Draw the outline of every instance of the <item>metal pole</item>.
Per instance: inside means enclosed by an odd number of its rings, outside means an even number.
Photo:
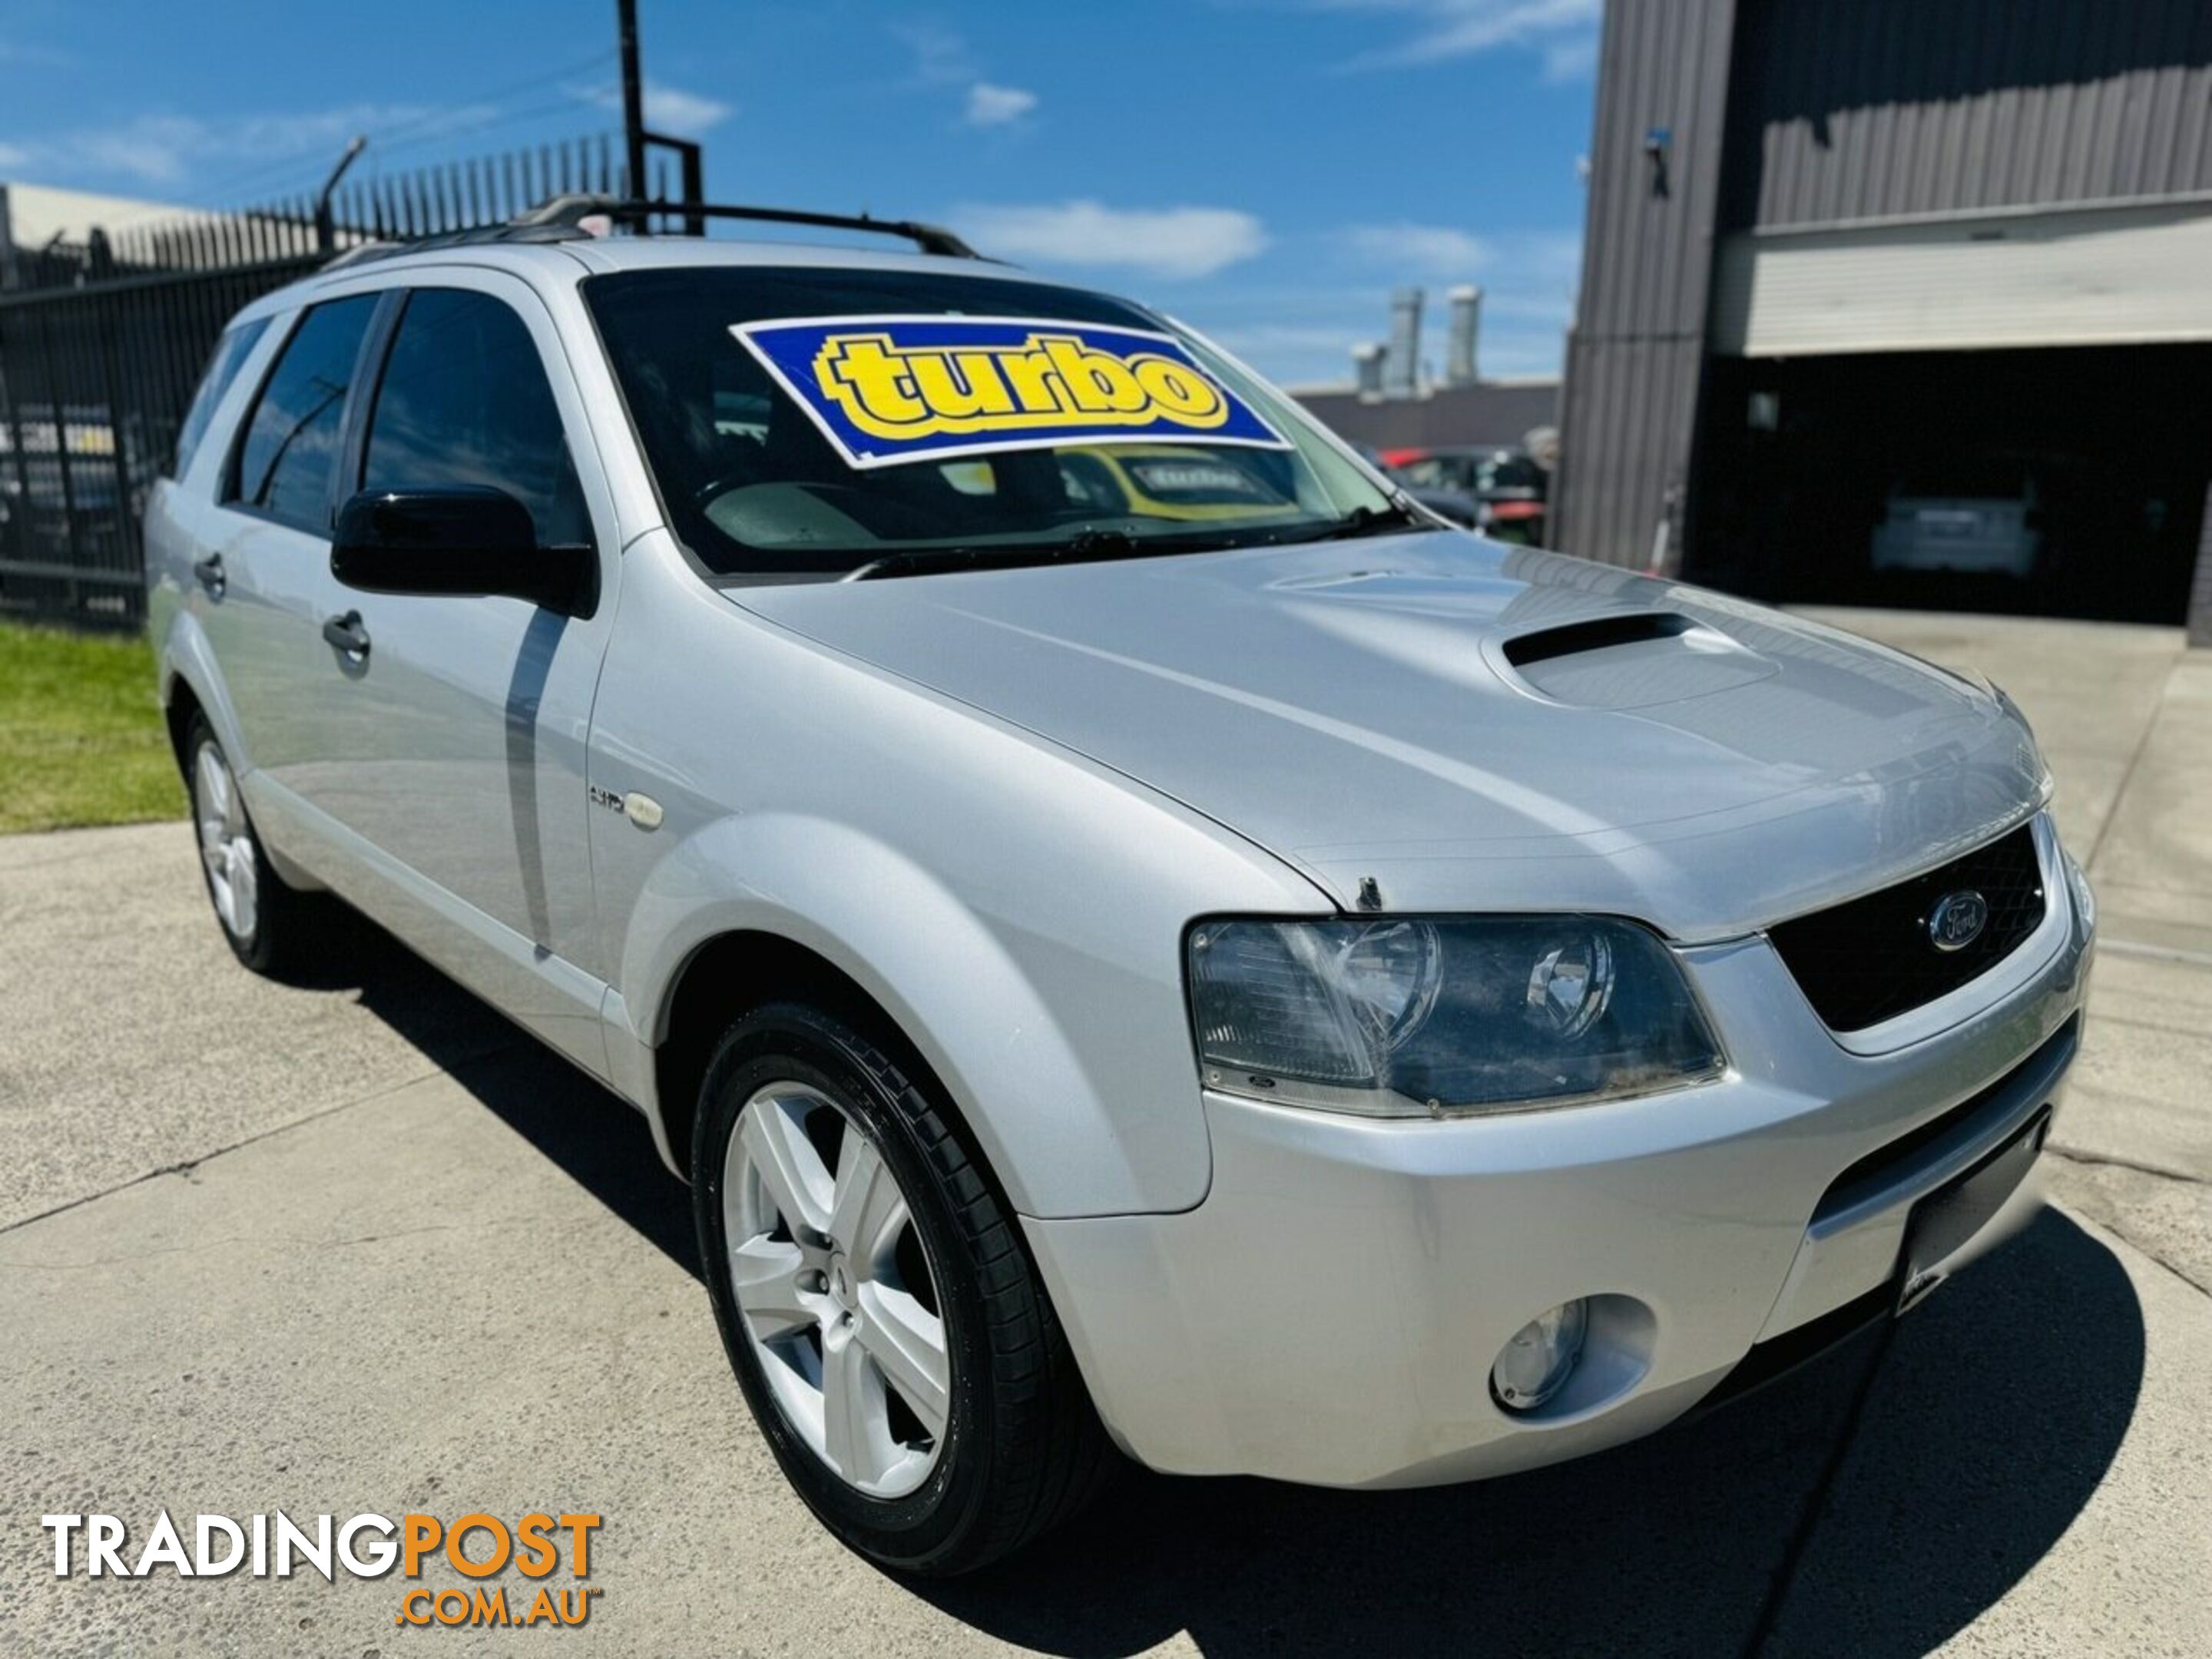
[[[106,404],[116,497],[109,514],[107,564],[118,573],[137,570],[143,563],[143,546],[138,541],[139,520],[133,508],[133,483],[131,463],[132,423],[125,409],[118,356],[120,302],[109,294],[96,298],[100,366]],[[143,623],[143,588],[135,584],[124,589],[122,596],[127,618],[134,625]]]
[[[696,209],[705,204],[702,146],[697,141],[680,138],[649,131],[643,135],[646,145],[675,152],[679,162],[680,204],[686,209]],[[684,214],[684,235],[704,236],[707,224],[703,216],[695,211]],[[641,191],[635,194],[650,198],[651,192]],[[665,195],[665,173],[664,168],[661,180]]]
[[[687,206],[697,207],[705,202],[702,145],[695,140],[684,145],[681,150],[683,197]],[[685,232],[687,235],[702,237],[706,234],[706,222],[702,215],[693,213],[686,216]]]
[[[318,250],[324,252],[334,252],[336,244],[335,224],[331,210],[333,194],[344,174],[368,143],[366,136],[357,135],[350,142],[324,183],[315,202],[314,221]]]
[[[0,538],[0,558],[12,556],[27,559],[30,556],[32,493],[23,422],[18,410],[9,377],[6,322],[10,313],[22,319],[35,314],[28,309],[16,307],[0,312],[0,422],[6,425],[17,483],[17,505],[0,528],[8,532]],[[21,363],[30,348],[20,327],[16,332],[17,363]]]
[[[79,546],[75,494],[68,453],[66,393],[62,384],[65,379],[55,347],[52,304],[35,307],[40,325],[41,365],[48,409],[52,416],[56,460],[62,499],[63,526],[67,544],[65,560],[73,571],[82,570],[87,562]],[[76,616],[81,609],[81,585],[74,574],[69,580],[67,604],[70,615]],[[27,497],[24,505],[27,512],[33,503]]]
[[[617,0],[626,168],[625,194],[632,199],[642,198],[647,191],[645,172],[645,134],[635,0]]]

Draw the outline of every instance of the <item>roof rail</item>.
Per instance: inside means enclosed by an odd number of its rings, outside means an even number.
[[[498,242],[514,243],[554,243],[588,239],[589,232],[572,224],[526,222],[519,219],[505,224],[448,232],[411,239],[370,240],[345,250],[319,268],[326,272],[398,256],[443,248]]]
[[[944,228],[913,221],[877,219],[866,214],[849,216],[764,207],[621,198],[605,195],[571,193],[556,196],[516,216],[504,230],[580,227],[584,219],[599,216],[620,222],[641,223],[657,216],[720,219],[788,224],[890,235],[912,241],[925,254],[974,259],[981,257],[957,235]]]

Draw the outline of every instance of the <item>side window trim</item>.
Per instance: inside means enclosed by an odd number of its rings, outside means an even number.
[[[404,316],[416,290],[410,286],[397,286],[383,290],[379,308],[365,333],[342,426],[338,459],[333,471],[333,498],[331,507],[333,516],[363,485],[369,436],[385,378]]]
[[[216,505],[223,509],[328,542],[339,501],[337,488],[343,475],[347,446],[360,401],[362,372],[380,359],[371,357],[371,348],[388,345],[387,317],[393,308],[394,289],[363,290],[311,300],[301,304],[289,319],[230,434],[217,482]],[[323,526],[311,530],[286,517],[244,500],[240,492],[243,453],[264,397],[306,319],[318,307],[344,300],[373,295],[379,302],[359,345],[341,415],[339,456],[326,488]]]

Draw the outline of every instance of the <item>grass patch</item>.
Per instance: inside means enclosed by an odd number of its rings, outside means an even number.
[[[161,712],[151,647],[143,637],[88,635],[0,622],[0,833],[86,825],[125,823],[184,816],[187,805]]]

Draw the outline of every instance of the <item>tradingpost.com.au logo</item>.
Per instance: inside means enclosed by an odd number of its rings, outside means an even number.
[[[53,1535],[55,1576],[71,1577],[80,1539],[84,1577],[144,1578],[165,1568],[179,1577],[290,1577],[303,1570],[333,1582],[338,1571],[362,1579],[381,1578],[397,1568],[406,1580],[418,1578],[426,1559],[441,1556],[455,1572],[471,1581],[489,1580],[512,1569],[527,1581],[511,1600],[506,1584],[433,1589],[419,1585],[404,1590],[393,1622],[410,1626],[581,1626],[601,1589],[586,1584],[544,1583],[563,1571],[576,1582],[589,1577],[591,1535],[603,1522],[600,1515],[528,1513],[514,1523],[482,1511],[462,1515],[449,1524],[437,1516],[408,1513],[397,1521],[370,1512],[343,1519],[321,1513],[305,1528],[283,1510],[242,1518],[203,1514],[193,1518],[191,1545],[165,1510],[134,1551],[126,1523],[110,1515],[49,1514],[40,1523]]]

